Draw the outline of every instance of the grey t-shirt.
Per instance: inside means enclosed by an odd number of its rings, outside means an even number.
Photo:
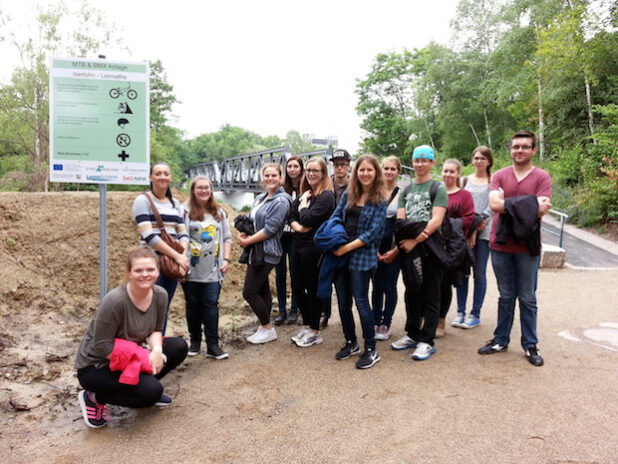
[[[190,272],[186,279],[187,281],[208,283],[206,282],[223,282],[224,276],[220,271],[223,259],[223,244],[227,242],[231,243],[232,239],[231,230],[224,211],[219,209],[221,220],[217,221],[211,214],[206,213],[202,221],[190,220],[188,213],[188,205],[183,205],[187,212],[186,217],[187,229],[189,233],[190,241],[189,247],[187,252],[190,263]]]
[[[478,234],[478,239],[485,240],[489,240],[489,235],[493,218],[493,213],[489,205],[489,185],[475,185],[468,180],[464,188],[471,193],[474,203],[475,213],[480,214],[485,214],[487,217],[486,221],[487,225],[485,229]]]
[[[80,369],[93,365],[97,368],[101,368],[109,364],[108,356],[112,353],[114,346],[114,339],[119,338],[141,344],[155,331],[161,331],[167,306],[167,292],[161,287],[154,285],[153,290],[153,297],[150,305],[146,311],[142,311],[133,304],[127,292],[126,285],[122,285],[112,290],[104,297],[79,346],[74,367]]]

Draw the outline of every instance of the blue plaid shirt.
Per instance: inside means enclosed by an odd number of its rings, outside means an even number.
[[[350,252],[350,260],[348,265],[351,270],[364,271],[377,267],[377,254],[385,223],[387,204],[385,199],[378,204],[370,203],[366,203],[361,211],[358,224],[358,237],[365,245]],[[340,217],[345,224],[347,209],[347,189],[343,195],[331,217]]]

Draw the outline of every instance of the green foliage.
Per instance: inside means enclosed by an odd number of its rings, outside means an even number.
[[[160,131],[168,122],[169,114],[171,113],[173,104],[179,103],[173,92],[173,86],[168,83],[167,79],[167,75],[160,60],[150,61],[150,126],[153,131]]]

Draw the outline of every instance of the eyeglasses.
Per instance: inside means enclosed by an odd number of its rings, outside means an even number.
[[[513,145],[512,147],[511,145],[511,150],[516,150],[514,151],[521,150],[529,150],[533,148],[531,145]]]
[[[307,169],[304,171],[308,174],[315,174],[320,173],[323,171],[320,169]]]
[[[194,190],[199,191],[207,191],[211,190],[210,186],[197,186],[199,187],[195,187]]]

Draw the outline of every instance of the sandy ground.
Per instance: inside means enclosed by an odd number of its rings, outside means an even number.
[[[436,342],[437,353],[425,362],[411,362],[408,352],[393,352],[386,341],[377,343],[382,360],[367,372],[354,369],[355,358],[336,362],[334,354],[344,342],[336,313],[321,345],[300,350],[288,341],[297,327],[282,326],[278,341],[262,346],[247,345],[243,339],[254,327],[227,332],[224,343],[231,357],[217,362],[197,355],[163,380],[175,403],[166,409],[132,410],[111,406],[111,422],[105,429],[91,430],[84,425],[76,398],[78,385],[71,367],[75,349],[96,305],[97,286],[91,282],[97,252],[69,255],[73,276],[56,277],[55,256],[64,249],[52,223],[65,224],[68,213],[62,211],[82,199],[54,197],[55,213],[43,198],[0,195],[1,284],[0,317],[0,463],[72,463],[127,462],[144,459],[160,462],[215,463],[492,463],[613,464],[618,462],[618,430],[615,417],[618,400],[618,271],[542,271],[539,276],[539,332],[546,365],[538,369],[527,362],[519,345],[519,323],[514,325],[509,351],[489,356],[476,355],[476,349],[493,335],[497,294],[491,271],[482,325],[471,331],[449,328],[446,337]],[[240,313],[238,275],[224,284],[222,302],[233,305],[224,311]],[[173,303],[172,333],[184,334],[181,290]],[[405,313],[401,300],[395,315],[393,340],[403,335]],[[33,230],[14,226],[25,221],[40,222]],[[38,248],[25,240],[28,235],[43,237]],[[84,213],[97,206],[96,196],[89,197]],[[83,220],[65,225],[66,231],[88,222]],[[84,248],[92,237],[77,234]],[[115,201],[124,208],[128,199],[120,195]],[[80,268],[81,259],[90,262],[89,270]],[[95,223],[88,234],[98,235],[98,227]],[[134,240],[132,225],[126,239]],[[586,334],[603,333],[593,340]],[[67,249],[80,247],[70,242]]]

